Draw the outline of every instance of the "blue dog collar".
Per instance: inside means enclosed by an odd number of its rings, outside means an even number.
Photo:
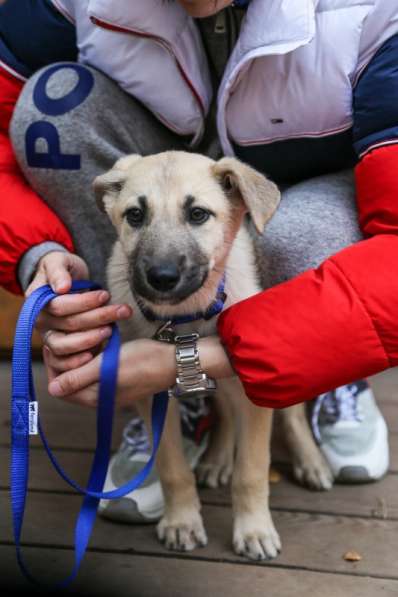
[[[225,274],[221,280],[218,287],[216,297],[204,312],[200,311],[193,314],[186,314],[171,316],[159,316],[146,306],[139,302],[138,303],[140,309],[145,318],[149,321],[161,321],[166,322],[170,321],[175,325],[187,323],[200,320],[200,319],[209,320],[220,313],[224,307],[227,296],[224,291],[225,285]]]

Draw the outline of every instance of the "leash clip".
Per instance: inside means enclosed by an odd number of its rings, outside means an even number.
[[[176,334],[172,320],[170,319],[164,323],[160,325],[160,326],[152,337],[153,340],[174,344],[175,342],[175,338]]]

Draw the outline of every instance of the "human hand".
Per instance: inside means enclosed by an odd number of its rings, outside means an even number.
[[[174,385],[176,377],[175,345],[147,339],[140,339],[124,343],[121,348],[119,363],[117,402],[119,406],[127,406],[138,400],[152,395]],[[90,362],[78,368],[69,370],[59,374],[57,370],[57,362],[52,355],[45,354],[45,362],[48,374],[50,394],[81,405],[95,407],[97,403],[98,387],[102,355],[98,355]],[[211,377],[216,378],[230,377],[235,374],[218,336],[213,336],[199,339],[198,347],[202,369]]]
[[[93,358],[93,352],[97,352],[104,340],[111,335],[111,323],[131,316],[132,312],[128,305],[106,305],[110,297],[109,293],[103,290],[92,291],[70,295],[65,294],[70,290],[73,280],[87,279],[89,275],[88,268],[85,262],[76,255],[59,251],[55,251],[45,255],[40,261],[35,275],[25,294],[29,296],[35,289],[45,284],[49,284],[54,291],[65,296],[57,297],[42,311],[37,320],[36,326],[42,336],[44,347],[43,352],[54,356],[57,360],[58,371],[62,371],[85,364]]]
[[[42,285],[49,284],[54,292],[64,294],[70,290],[73,280],[87,279],[89,275],[89,271],[87,266],[83,259],[76,255],[68,252],[58,251],[51,251],[45,255],[40,259],[34,276],[24,295],[28,297],[31,293]]]
[[[119,359],[117,399],[118,406],[129,406],[135,401],[149,396],[166,388],[175,383],[176,371],[175,354],[173,345],[147,339],[140,339],[122,344]],[[51,395],[62,398],[70,402],[90,407],[95,407],[97,403],[102,353],[84,365],[60,374],[58,360],[53,354],[46,352],[44,357],[49,383],[48,391]]]

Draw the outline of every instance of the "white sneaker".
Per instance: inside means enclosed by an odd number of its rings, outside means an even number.
[[[139,488],[122,498],[115,500],[100,500],[98,512],[104,517],[116,521],[130,523],[152,523],[160,519],[164,510],[164,498],[160,481],[155,468],[153,468],[146,480]],[[134,477],[145,465],[150,458],[151,448],[142,418],[136,417],[129,422],[123,432],[123,440],[118,450],[111,458],[103,491],[111,491],[124,484]],[[207,447],[210,419],[209,410],[204,400],[195,399],[180,401],[180,408],[184,453],[193,471]]]
[[[314,434],[325,457],[329,464],[337,482],[346,483],[362,483],[378,480],[387,472],[389,461],[388,434],[386,423],[376,404],[374,395],[366,381],[361,380],[326,393],[319,396],[315,403],[312,415],[312,426]]]

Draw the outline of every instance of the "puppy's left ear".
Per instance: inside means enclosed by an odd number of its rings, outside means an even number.
[[[250,213],[256,228],[260,234],[263,230],[265,225],[275,212],[280,200],[280,192],[276,185],[254,169],[235,158],[225,157],[216,162],[212,169],[215,176],[219,181],[226,194],[232,198],[242,201],[246,209]]]
[[[117,198],[125,183],[130,172],[130,168],[141,156],[136,154],[132,155],[129,155],[119,159],[115,164],[111,170],[95,178],[93,182],[93,187],[97,204],[100,210],[104,212],[112,205],[114,200]]]

